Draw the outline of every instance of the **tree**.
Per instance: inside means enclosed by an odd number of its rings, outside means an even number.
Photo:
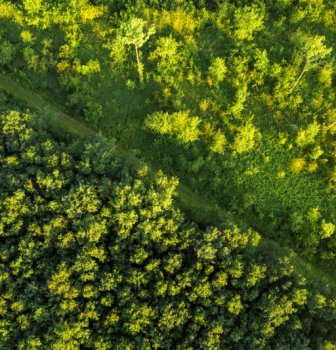
[[[8,41],[4,41],[1,46],[0,49],[0,63],[3,64],[9,64],[12,60],[14,57],[16,52],[16,48],[13,44]]]
[[[150,53],[148,58],[156,64],[156,71],[152,74],[155,81],[161,84],[172,86],[176,86],[180,83],[183,78],[182,73],[188,60],[185,53],[182,49],[183,48],[182,44],[178,41],[171,35],[169,36],[161,37],[157,40],[155,49]]]
[[[290,91],[293,91],[298,84],[302,77],[304,73],[318,66],[321,61],[332,52],[332,48],[325,47],[325,36],[316,35],[312,35],[306,34],[299,30],[293,37],[294,41],[298,44],[300,52],[304,60],[304,66],[300,74],[292,87]]]
[[[23,6],[25,10],[28,14],[33,15],[39,13],[43,6],[42,5],[42,0],[23,0]]]
[[[213,152],[220,154],[223,154],[224,152],[224,148],[227,141],[224,134],[222,132],[218,131],[217,130],[214,134],[212,142],[210,146],[210,150]]]
[[[218,57],[214,59],[213,59],[210,66],[208,70],[210,75],[212,79],[215,83],[217,85],[221,82],[222,82],[224,78],[227,71],[227,68],[225,64],[225,60],[222,58]]]
[[[240,154],[242,153],[251,151],[254,147],[257,141],[260,137],[260,133],[256,127],[250,122],[249,121],[246,125],[239,128],[232,147],[234,151],[235,151]]]
[[[255,5],[250,6],[238,7],[234,12],[234,37],[239,40],[243,40],[250,41],[253,39],[253,34],[258,31],[262,30],[264,26],[263,25],[264,16],[261,9]]]
[[[122,23],[120,35],[123,41],[127,45],[134,45],[135,48],[137,64],[140,81],[144,80],[143,79],[143,66],[140,60],[139,49],[147,42],[151,35],[155,34],[155,28],[152,26],[146,28],[147,24],[142,18],[133,17],[126,22]]]
[[[200,123],[200,119],[198,117],[190,116],[190,111],[181,111],[170,114],[162,112],[157,112],[150,115],[146,117],[145,123],[146,127],[162,135],[169,135],[173,136],[182,144],[193,142],[198,140],[200,133],[201,133],[198,127]]]
[[[314,122],[314,123],[308,125],[307,128],[299,130],[296,139],[296,144],[300,147],[304,147],[310,144],[313,144],[317,135],[319,134],[320,130],[320,126],[318,123]]]

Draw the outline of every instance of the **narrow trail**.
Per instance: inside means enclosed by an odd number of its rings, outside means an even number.
[[[83,136],[98,133],[86,125],[82,118],[78,117],[72,117],[63,111],[61,107],[49,99],[41,93],[34,91],[27,87],[20,81],[12,78],[4,73],[0,72],[0,91],[2,90],[16,98],[23,101],[29,106],[43,112],[49,111],[56,116],[62,125],[70,132]],[[262,236],[258,249],[261,251],[268,251],[274,254],[278,253],[289,256],[297,271],[309,279],[313,279],[320,285],[328,290],[332,289],[336,289],[336,277],[301,257],[291,249],[281,245],[277,242]],[[182,207],[191,213],[196,212],[194,220],[197,221],[195,217],[201,213],[206,213],[211,212],[212,224],[219,225],[226,220],[223,219],[231,216],[223,209],[192,191],[184,184],[180,183],[178,187],[178,199]],[[141,162],[135,156],[132,150],[123,149],[116,145],[118,155],[126,159],[133,164]]]
[[[21,83],[0,72],[0,90],[3,90],[14,97],[23,101],[27,103],[27,105],[32,107],[40,111],[46,111],[47,108],[54,113],[59,119],[62,124],[66,125],[67,129],[71,132],[81,135],[87,135],[85,134],[95,133],[95,131],[87,126],[81,121],[71,117],[62,111],[61,108],[52,102],[41,96],[41,94],[34,92],[28,88],[24,87]]]

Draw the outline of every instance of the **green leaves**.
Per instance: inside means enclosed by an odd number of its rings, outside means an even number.
[[[148,27],[146,21],[140,18],[134,17],[127,21],[122,24],[121,28],[121,32],[120,34],[122,38],[126,45],[134,45],[140,48],[145,44],[152,34],[153,35],[155,32],[155,28],[152,26]]]
[[[315,141],[316,136],[319,134],[320,130],[320,125],[315,122],[309,125],[308,125],[306,129],[300,129],[298,132],[295,143],[300,147],[303,147],[314,143]]]
[[[328,56],[332,52],[332,48],[326,46],[325,42],[326,40],[325,36],[317,35],[312,35],[303,32],[299,30],[293,36],[293,40],[297,46],[298,50],[300,51],[307,62],[308,62],[309,68],[313,68],[323,59]]]
[[[310,70],[318,66],[320,62],[332,52],[332,48],[325,47],[325,37],[317,35],[310,35],[298,30],[293,36],[293,40],[298,46],[299,51],[302,55],[304,59],[304,67],[296,81],[294,85],[292,86],[291,91],[296,87],[305,72]]]
[[[199,117],[190,116],[190,111],[183,111],[170,114],[162,112],[157,112],[148,116],[145,121],[146,127],[162,135],[170,135],[176,138],[179,143],[183,144],[192,142],[197,141],[201,132],[198,128],[200,121]]]
[[[211,64],[208,70],[210,76],[215,83],[218,84],[223,81],[225,76],[227,72],[227,66],[225,65],[225,61],[224,59],[220,57],[216,57],[216,58],[212,60]]]
[[[250,122],[247,123],[247,124],[239,129],[232,147],[234,151],[235,151],[239,154],[251,151],[255,146],[261,135],[260,134],[257,128]]]
[[[152,73],[155,81],[168,83],[168,85],[176,85],[177,73],[186,65],[185,52],[181,51],[182,46],[180,42],[170,35],[171,36],[161,37],[157,40],[155,49],[150,52],[148,59],[156,64],[156,72]]]
[[[213,137],[212,143],[211,143],[210,147],[209,147],[211,151],[215,153],[222,154],[224,153],[224,149],[227,143],[227,141],[224,134],[219,131],[216,131]]]
[[[262,10],[255,5],[249,6],[239,7],[235,10],[234,15],[234,37],[239,40],[243,40],[252,41],[254,33],[259,31],[263,29],[264,16]]]
[[[238,315],[241,311],[243,308],[242,304],[241,303],[241,299],[239,295],[236,295],[229,301],[227,305],[228,309],[229,312],[233,314]]]

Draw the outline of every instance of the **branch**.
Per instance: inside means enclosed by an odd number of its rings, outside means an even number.
[[[291,93],[293,90],[299,82],[303,75],[306,70],[307,66],[308,66],[309,60],[307,59],[304,67],[300,75],[293,86],[292,87],[290,91]]]
[[[136,54],[137,64],[139,67],[140,61],[138,49],[138,46],[135,44],[134,43]]]
[[[334,122],[327,127],[326,131],[328,131],[332,126],[336,125],[336,121]]]

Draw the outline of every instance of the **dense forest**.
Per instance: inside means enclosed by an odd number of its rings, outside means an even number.
[[[336,161],[336,3],[332,0],[56,0],[0,0],[0,88],[9,90],[1,80],[2,75],[23,86],[27,96],[21,102],[12,90],[0,95],[0,349],[15,349],[336,349]],[[79,136],[69,130],[64,114],[73,116],[91,135]],[[33,108],[49,100],[44,109]]]
[[[0,123],[0,214],[0,277],[0,349],[72,349],[234,349],[333,349],[336,345],[336,299],[331,290],[321,288],[296,272],[288,257],[256,250],[261,235],[251,229],[243,231],[233,222],[226,222],[223,228],[209,227],[202,229],[196,224],[188,221],[173,203],[177,181],[160,173],[153,174],[145,167],[130,170],[114,153],[114,145],[99,137],[72,140],[61,129],[57,134],[51,135],[47,116],[37,118],[17,108],[14,110],[2,107]]]

